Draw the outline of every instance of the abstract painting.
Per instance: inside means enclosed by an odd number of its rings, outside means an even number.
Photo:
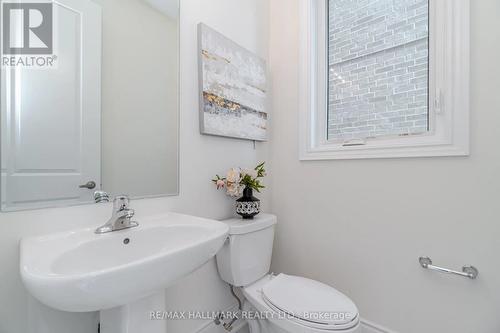
[[[268,116],[266,108],[266,65],[265,61],[221,34],[203,24],[199,24],[198,29],[199,57],[200,112],[200,130],[202,134],[213,135],[258,141],[265,141],[267,137],[267,120]]]

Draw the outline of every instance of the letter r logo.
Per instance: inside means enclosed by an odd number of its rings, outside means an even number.
[[[53,54],[53,7],[52,3],[18,3],[2,2],[2,22],[3,54]]]

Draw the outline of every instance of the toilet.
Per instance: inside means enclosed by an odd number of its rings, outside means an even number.
[[[242,317],[249,323],[250,333],[326,333],[330,332],[357,333],[361,331],[359,315],[356,305],[346,296],[332,287],[316,281],[302,277],[283,274],[269,274],[272,253],[275,227],[277,222],[276,216],[268,214],[257,215],[253,220],[230,219],[224,221],[230,228],[228,239],[216,257],[219,274],[224,281],[236,287],[240,287],[245,298]]]

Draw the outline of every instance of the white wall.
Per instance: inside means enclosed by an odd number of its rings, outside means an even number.
[[[94,0],[102,7],[103,37],[102,82],[102,189],[113,195],[125,193],[135,197],[141,197],[165,194],[175,194],[178,190],[178,93],[178,24],[177,20],[154,8],[149,4],[141,0]]]
[[[492,333],[500,331],[500,267],[498,257],[500,246],[499,202],[500,198],[500,136],[499,132],[500,116],[500,45],[499,0],[472,1],[472,104],[471,108],[472,152],[468,158],[446,158],[299,162],[298,157],[298,0],[271,0],[271,19],[270,61],[273,78],[273,109],[272,162],[273,174],[272,195],[273,211],[280,217],[272,269],[311,277],[335,286],[350,296],[357,303],[363,317],[401,333]],[[425,271],[418,265],[417,258],[422,255],[431,256],[437,264],[458,268],[465,264],[475,264],[480,270],[479,280],[475,281]]]
[[[198,104],[196,24],[202,21],[220,31],[240,44],[266,58],[268,41],[268,2],[264,0],[182,0],[181,11],[181,138],[180,151],[181,161],[180,196],[167,198],[133,201],[132,206],[136,209],[138,221],[144,215],[166,211],[174,211],[212,218],[225,218],[233,213],[233,201],[214,190],[210,180],[215,173],[222,172],[232,165],[250,166],[266,158],[266,144],[257,144],[257,150],[252,149],[254,143],[199,135],[198,124]],[[18,241],[23,236],[49,233],[81,227],[98,226],[108,219],[112,206],[107,204],[0,214],[0,333],[13,333],[39,332],[48,333],[95,333],[95,315],[69,314],[60,313],[43,308],[50,320],[40,323],[36,331],[29,330],[30,322],[36,319],[36,313],[28,310],[28,295],[23,287],[18,271]],[[182,308],[187,302],[200,309],[218,310],[226,308],[234,302],[225,286],[217,276],[215,262],[211,262],[174,287],[167,291],[169,309]],[[169,324],[170,332],[177,333],[189,332],[203,323],[183,321]],[[64,214],[72,214],[72,219],[60,219]]]

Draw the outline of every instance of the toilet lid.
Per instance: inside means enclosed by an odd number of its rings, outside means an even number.
[[[307,323],[313,324],[325,325],[329,327],[345,326],[351,323],[355,324],[358,319],[358,310],[354,303],[346,296],[335,289],[323,283],[305,278],[280,274],[274,278],[262,288],[262,295],[264,300],[278,310]]]

